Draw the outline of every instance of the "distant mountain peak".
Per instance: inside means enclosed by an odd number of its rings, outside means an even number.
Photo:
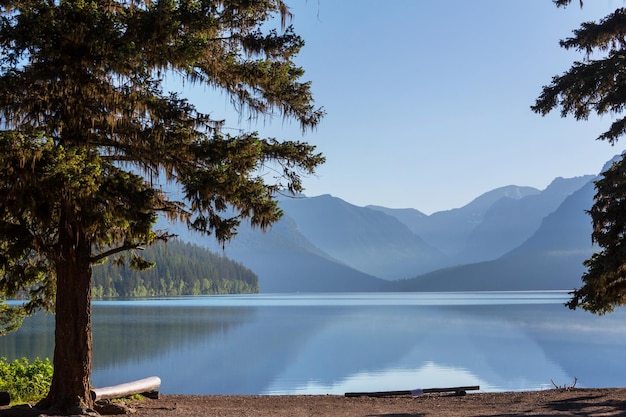
[[[532,195],[539,194],[541,191],[533,187],[525,186],[508,185],[494,189],[483,194],[473,200],[462,208],[481,211],[485,211],[491,207],[496,201],[502,198],[508,198],[518,200],[527,196]]]
[[[601,171],[601,173],[605,172],[606,171],[616,162],[622,159],[622,157],[626,154],[626,150],[624,153],[616,155],[610,160],[606,162]]]
[[[416,209],[410,208],[388,208],[383,206],[373,205],[368,205],[364,207],[370,209],[384,212],[387,214],[393,213],[394,217],[410,216],[411,217],[427,217],[428,215]]]
[[[415,209],[393,209],[372,205],[361,208],[329,193],[307,198],[304,194],[277,197],[285,216],[265,233],[253,230],[243,223],[235,240],[223,250],[225,254],[240,262],[257,273],[262,292],[299,292],[375,291],[386,285],[384,280],[402,279],[400,287],[389,286],[395,290],[532,289],[568,289],[579,280],[585,253],[590,253],[590,221],[584,211],[592,205],[595,174],[571,178],[556,177],[544,190],[526,186],[508,185],[486,192],[462,207],[426,215]]]

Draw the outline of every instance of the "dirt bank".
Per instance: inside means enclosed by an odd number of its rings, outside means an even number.
[[[427,395],[415,398],[408,397],[376,398],[348,398],[333,395],[287,396],[209,396],[163,395],[157,400],[144,400],[128,403],[134,410],[133,416],[142,417],[203,417],[207,416],[224,417],[335,417],[477,417],[496,416],[500,417],[519,416],[626,416],[626,389],[580,389],[560,390],[554,389],[545,391],[497,393],[476,393],[465,396]],[[0,410],[0,415],[15,416],[15,411],[3,406]]]

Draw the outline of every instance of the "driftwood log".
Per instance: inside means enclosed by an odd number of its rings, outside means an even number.
[[[151,398],[158,398],[158,392],[161,382],[159,377],[154,376],[143,379],[122,384],[113,386],[92,389],[91,392],[92,399],[95,401],[121,398],[137,394],[145,395]]]
[[[10,403],[10,396],[9,392],[1,391],[0,392],[0,406],[7,405]]]
[[[414,397],[429,393],[453,393],[460,396],[465,395],[466,391],[475,390],[479,390],[480,386],[463,386],[459,387],[439,388],[430,388],[409,390],[391,391],[367,392],[353,392],[345,393],[345,397],[360,397],[364,396],[369,397],[381,397],[404,396],[410,395]]]

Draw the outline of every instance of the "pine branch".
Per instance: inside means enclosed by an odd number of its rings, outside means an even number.
[[[109,250],[101,253],[90,258],[90,262],[93,264],[98,262],[110,256],[123,252],[130,250],[143,250],[144,242],[133,244],[126,244]]]

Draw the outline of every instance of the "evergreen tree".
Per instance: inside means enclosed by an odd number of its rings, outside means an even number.
[[[114,292],[116,297],[150,296],[258,293],[259,289],[258,277],[250,270],[242,265],[223,256],[215,254],[204,248],[175,240],[166,243],[159,242],[149,247],[141,254],[146,261],[157,264],[152,269],[142,271],[109,262],[93,267],[93,298],[102,298]],[[168,292],[170,281],[174,287],[183,284],[186,291],[182,294],[173,294]],[[160,283],[164,278],[164,284]]]
[[[92,346],[91,327],[92,266],[114,256],[139,270],[152,266],[138,255],[137,249],[168,237],[168,233],[151,230],[158,214],[186,223],[190,228],[224,241],[232,238],[242,218],[249,218],[252,224],[263,229],[281,217],[274,194],[282,190],[301,191],[301,173],[311,173],[324,159],[311,145],[296,141],[281,141],[249,133],[233,136],[221,133],[222,123],[211,119],[182,97],[162,91],[163,74],[227,92],[238,109],[246,109],[254,116],[277,114],[299,122],[303,130],[315,127],[324,113],[314,107],[309,83],[300,81],[304,71],[292,61],[304,42],[286,24],[290,15],[282,0],[88,0],[5,0],[0,3],[0,127],[0,262],[0,297],[10,297],[22,290],[30,291],[30,301],[16,311],[1,305],[0,316],[12,327],[23,315],[41,308],[56,311],[54,375],[49,394],[38,407],[65,413],[80,413],[93,406],[89,391]],[[281,175],[271,182],[264,179],[258,169],[271,163]],[[181,198],[163,192],[160,179],[181,189]]]
[[[597,138],[613,144],[626,133],[626,119],[624,112],[626,105],[626,8],[619,8],[598,22],[586,22],[573,32],[573,36],[559,42],[563,48],[577,50],[586,55],[583,61],[574,63],[568,71],[561,75],[553,77],[551,84],[545,87],[532,109],[544,115],[559,107],[562,116],[572,115],[578,120],[586,120],[592,112],[598,115],[609,114],[617,117],[607,131]],[[589,212],[593,225],[592,241],[601,249],[583,264],[588,268],[582,278],[583,286],[575,291],[567,305],[573,309],[579,307],[592,312],[602,314],[612,311],[615,306],[626,305],[626,161],[624,156],[596,180],[596,192],[593,206]],[[553,0],[558,7],[566,7],[572,0]]]

